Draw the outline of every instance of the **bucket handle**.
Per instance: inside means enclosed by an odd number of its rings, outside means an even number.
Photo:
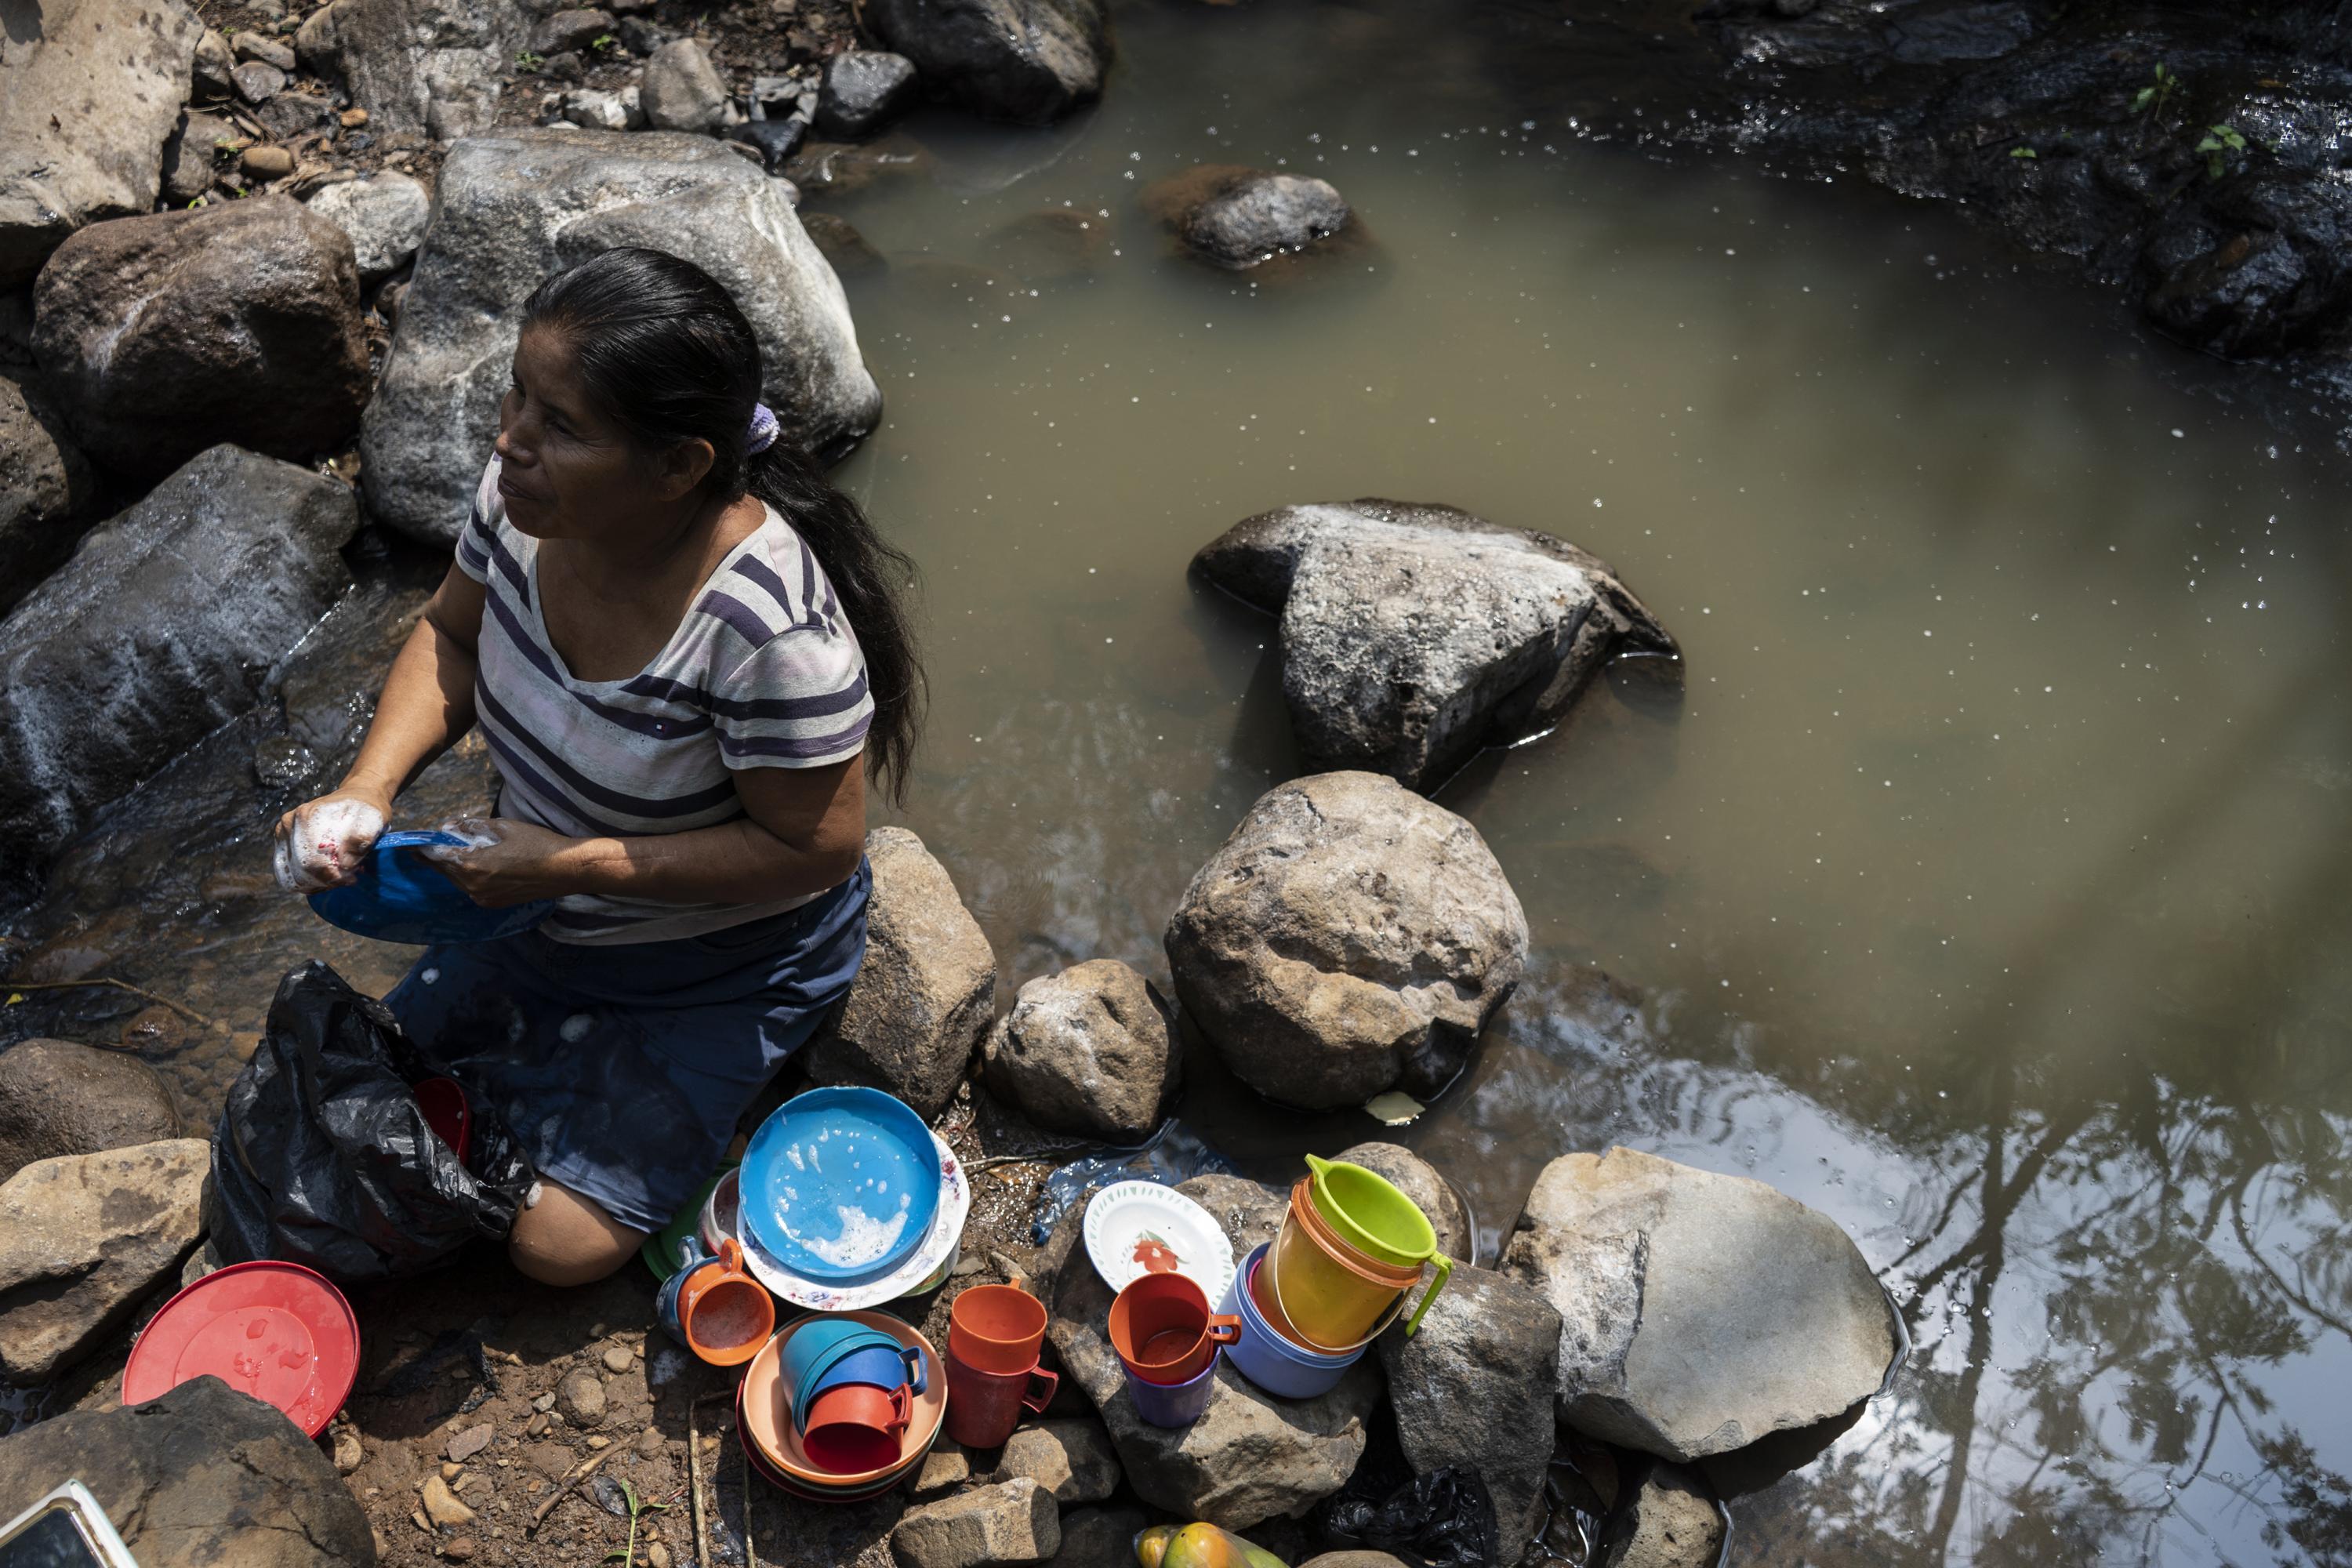
[[[1408,1339],[1416,1332],[1423,1316],[1448,1283],[1454,1260],[1441,1253],[1433,1253],[1429,1260],[1434,1270],[1434,1276],[1405,1326],[1404,1332]]]

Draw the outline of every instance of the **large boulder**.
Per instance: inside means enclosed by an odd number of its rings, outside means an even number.
[[[1045,124],[1099,95],[1112,50],[1107,0],[870,0],[862,12],[864,23],[893,50],[910,60],[929,90],[981,115],[1024,123]]]
[[[1465,1265],[1454,1268],[1449,1282],[1409,1339],[1398,1325],[1378,1341],[1404,1457],[1418,1474],[1453,1466],[1481,1474],[1495,1504],[1503,1563],[1516,1563],[1542,1525],[1551,1428],[1561,1321],[1559,1314],[1534,1289],[1514,1279]]]
[[[225,1568],[369,1568],[377,1559],[366,1515],[326,1454],[276,1409],[209,1376],[194,1380],[142,1405],[104,1412],[69,1411],[0,1440],[0,1505],[11,1508],[41,1495],[64,1478],[77,1477],[89,1489],[138,1562],[154,1568],[204,1563]]]
[[[92,498],[93,478],[89,465],[66,431],[62,418],[36,388],[0,372],[0,615],[18,601],[68,554],[82,530],[78,524]]]
[[[1117,960],[1094,960],[1023,984],[1012,1010],[991,1032],[984,1055],[988,1088],[1040,1127],[1121,1144],[1139,1143],[1155,1127],[1180,1079],[1181,1058],[1166,1002],[1144,976]]]
[[[222,442],[297,460],[342,445],[355,431],[372,384],[352,245],[341,229],[287,197],[274,195],[108,223],[84,229],[60,247],[41,272],[35,292],[34,347],[64,414],[92,456],[125,472],[155,476]]]
[[[1480,747],[1521,739],[1558,723],[1592,674],[1619,651],[1675,655],[1675,641],[1601,561],[1547,533],[1505,528],[1448,506],[1370,500],[1286,507],[1245,520],[1201,550],[1194,563],[1213,584],[1280,618],[1284,693],[1301,750],[1316,768],[1370,768],[1424,792],[1441,783]]]
[[[203,1138],[186,1138],[35,1162],[0,1184],[0,1380],[21,1384],[44,1382],[84,1355],[126,1321],[142,1299],[176,1276],[202,1237],[201,1204],[209,1168],[209,1142]]]
[[[1602,1154],[1573,1153],[1553,1161],[1539,1175],[1502,1259],[1502,1268],[1540,1290],[1562,1317],[1558,1387],[1559,1418],[1588,1436],[1683,1462],[1738,1448],[1773,1433],[1809,1426],[1843,1413],[1878,1390],[1897,1350],[1895,1314],[1866,1261],[1837,1222],[1757,1181],[1704,1171],[1620,1147]]]
[[[416,253],[430,219],[431,198],[421,183],[399,171],[386,170],[364,179],[344,181],[325,186],[309,200],[310,210],[340,226],[352,242],[359,275],[363,282],[372,282],[395,272]]]
[[[996,973],[992,951],[974,918],[966,910],[947,871],[911,831],[886,826],[867,834],[866,853],[874,873],[865,958],[839,1015],[820,1030],[805,1052],[810,1073],[821,1084],[864,1084],[887,1089],[930,1121],[944,1109],[962,1079],[992,1012]]]
[[[0,622],[0,887],[23,891],[96,810],[124,795],[184,747],[263,700],[270,670],[349,586],[352,570],[339,552],[359,527],[353,493],[332,478],[224,446],[195,458],[127,511],[90,532],[70,562]]]
[[[1320,178],[1232,165],[1203,165],[1148,187],[1142,197],[1145,209],[1169,227],[1191,251],[1221,266],[1242,270],[1285,253],[1301,251],[1343,230],[1350,220],[1350,208],[1335,186]]]
[[[1394,1086],[1426,1096],[1444,1087],[1463,1066],[1478,1032],[1520,978],[1529,934],[1521,905],[1486,845],[1471,824],[1381,775],[1349,771],[1297,779],[1266,793],[1192,880],[1164,938],[1180,1006],[1240,1079],[1273,1099],[1316,1110],[1355,1105]]]
[[[791,205],[758,166],[709,138],[674,133],[533,130],[469,140],[454,146],[439,174],[433,221],[403,302],[390,359],[362,426],[363,480],[373,514],[417,539],[446,547],[463,525],[495,432],[523,300],[548,275],[611,247],[645,245],[663,249],[699,264],[728,288],[757,329],[765,363],[765,399],[784,423],[786,437],[814,451],[834,451],[862,437],[878,418],[882,395],[859,356],[856,332],[838,279],[802,228]]]
[[[156,1073],[134,1056],[68,1041],[35,1037],[0,1046],[0,1183],[37,1160],[96,1152],[178,1137],[182,1126],[171,1091]]]
[[[495,121],[502,78],[531,38],[538,11],[552,7],[518,4],[516,0],[335,0],[303,21],[294,42],[301,64],[322,77],[341,79],[355,103],[369,112],[371,132],[422,132],[438,140],[455,140],[488,128]]]
[[[0,35],[0,293],[23,286],[68,237],[88,222],[151,212],[159,192],[163,145],[177,126],[203,26],[182,0],[11,0]]]
[[[1360,1165],[1389,1180],[1417,1205],[1433,1225],[1440,1253],[1458,1261],[1472,1262],[1475,1241],[1469,1215],[1461,1197],[1435,1168],[1404,1147],[1382,1142],[1370,1142],[1345,1149],[1331,1158]]]

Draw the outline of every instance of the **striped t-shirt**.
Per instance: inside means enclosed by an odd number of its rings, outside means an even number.
[[[507,522],[492,458],[457,547],[457,567],[487,589],[475,686],[478,719],[503,781],[499,812],[572,837],[641,837],[709,827],[746,815],[730,772],[758,766],[822,766],[858,755],[873,713],[862,653],[829,582],[807,545],[775,511],[717,566],[661,653],[638,675],[610,682],[573,679],[552,645],[541,613],[535,541]],[[565,897],[540,929],[549,937],[573,943],[637,942],[695,936],[783,911],[816,897],[810,892],[752,904],[678,904],[586,895]]]

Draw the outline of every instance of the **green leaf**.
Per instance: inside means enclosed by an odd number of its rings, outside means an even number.
[[[2039,155],[2033,148],[2021,146],[2011,149],[2009,155],[2012,158],[2035,159]]]
[[[2143,87],[2135,94],[2131,106],[2134,111],[2144,111],[2157,96],[2157,89],[2153,87]]]

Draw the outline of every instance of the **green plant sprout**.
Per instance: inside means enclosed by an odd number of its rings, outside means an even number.
[[[629,1531],[626,1544],[607,1552],[602,1561],[606,1563],[618,1562],[625,1565],[635,1563],[635,1544],[641,1515],[667,1510],[668,1504],[642,1500],[627,1479],[620,1479],[617,1483],[629,1510]]]
[[[2027,159],[2034,159],[2039,156],[2035,150],[2027,146],[2019,146],[2011,149],[2009,153],[2011,158]]]
[[[2210,126],[2206,134],[2196,145],[2194,150],[2205,156],[2209,178],[2217,181],[2224,175],[2226,153],[2244,152],[2248,144],[2246,138],[2232,126],[2223,123]]]
[[[592,50],[598,53],[604,53],[613,47],[616,41],[614,36],[609,33],[599,36],[589,44]]]
[[[542,56],[529,50],[524,50],[516,55],[515,65],[519,70],[528,73],[536,72],[544,62]]]
[[[2160,59],[2154,68],[2152,83],[2140,89],[2134,96],[2131,106],[2134,112],[2159,116],[2180,84],[2178,76]]]

